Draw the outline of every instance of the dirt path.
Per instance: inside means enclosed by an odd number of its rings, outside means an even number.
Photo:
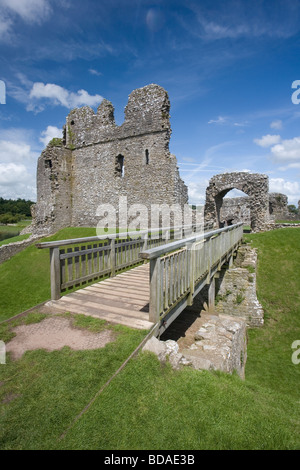
[[[114,335],[112,331],[106,330],[96,333],[80,328],[72,326],[72,318],[65,318],[61,316],[55,316],[49,315],[49,318],[45,318],[40,322],[27,325],[20,325],[11,329],[16,335],[13,339],[6,344],[6,352],[10,353],[13,360],[21,358],[25,351],[39,349],[44,349],[48,351],[59,350],[66,345],[75,350],[94,349],[103,348],[109,342],[114,341]]]

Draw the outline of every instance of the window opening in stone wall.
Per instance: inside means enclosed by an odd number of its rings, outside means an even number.
[[[145,151],[145,162],[147,166],[149,163],[149,152],[147,148]]]
[[[124,156],[120,154],[116,157],[115,174],[116,176],[120,177],[124,177],[125,172],[124,163]]]
[[[50,159],[46,159],[45,162],[45,168],[52,168],[52,161]]]

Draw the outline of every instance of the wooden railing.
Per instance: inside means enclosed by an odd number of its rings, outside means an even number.
[[[228,261],[240,243],[243,235],[243,223],[208,232],[144,251],[139,256],[145,260],[150,260],[150,303],[149,320],[156,323],[160,320],[164,320],[164,328],[168,328],[168,319],[172,318],[172,322],[186,306],[193,304],[193,299],[205,285],[210,283],[216,273],[226,261]]]
[[[197,227],[193,225],[183,227],[170,227],[149,231],[134,232],[131,236],[129,232],[99,236],[40,243],[36,245],[39,249],[50,248],[50,256],[51,299],[56,300],[60,298],[62,291],[79,286],[83,283],[89,282],[95,280],[95,282],[101,278],[114,276],[123,269],[142,263],[143,261],[139,255],[141,251],[156,247],[169,242],[181,236],[187,236],[195,231]]]

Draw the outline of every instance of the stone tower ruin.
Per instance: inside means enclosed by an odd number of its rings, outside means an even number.
[[[168,151],[171,132],[169,116],[170,104],[167,92],[160,86],[153,84],[135,90],[130,94],[125,111],[125,119],[123,124],[119,126],[115,124],[113,104],[104,99],[99,106],[96,113],[88,106],[72,110],[67,117],[63,140],[55,139],[50,142],[39,158],[37,172],[37,202],[33,208],[33,220],[31,228],[33,233],[53,233],[61,228],[71,226],[87,226],[94,227],[98,224],[97,209],[100,204],[110,204],[117,208],[119,203],[119,198],[126,196],[128,205],[142,204],[150,209],[151,204],[179,204],[182,208],[188,201],[188,194],[186,186],[180,177],[176,158]]]

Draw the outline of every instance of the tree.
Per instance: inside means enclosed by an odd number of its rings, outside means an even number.
[[[289,212],[293,213],[294,214],[298,214],[299,212],[295,205],[288,205],[287,207]]]

